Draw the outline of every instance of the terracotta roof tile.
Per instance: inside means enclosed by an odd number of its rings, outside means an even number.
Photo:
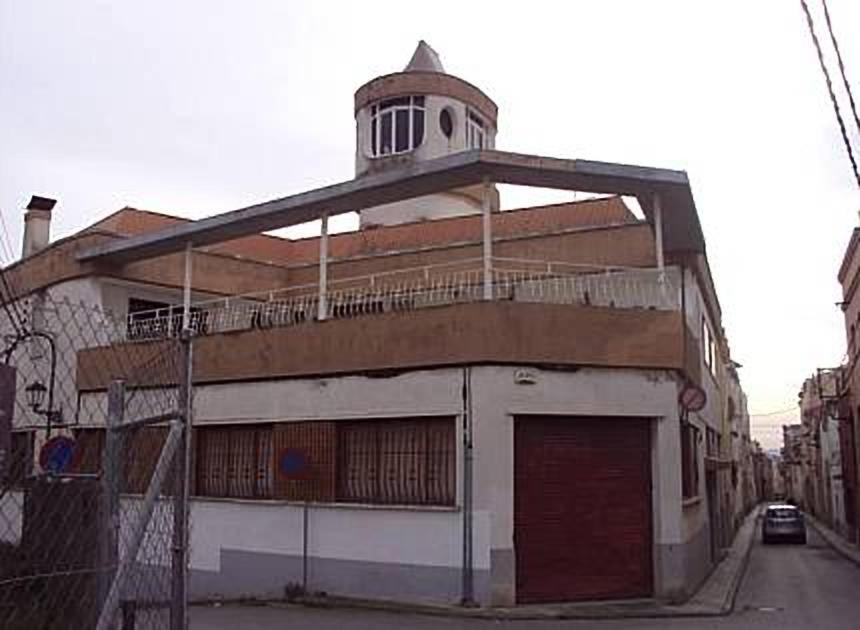
[[[345,233],[330,236],[329,256],[339,259],[445,245],[451,243],[481,240],[481,215],[466,216],[390,226]],[[511,210],[495,213],[492,218],[493,237],[508,237],[532,234],[546,234],[569,229],[634,223],[639,222],[619,197],[604,198]],[[291,242],[289,263],[311,262],[317,259],[319,250],[319,237],[313,237]]]
[[[96,230],[105,230],[128,236],[133,236],[158,231],[179,224],[191,222],[191,219],[145,210],[127,207],[116,212],[86,229],[85,231]],[[260,234],[201,248],[204,250],[262,262],[271,262],[275,264],[284,264],[289,257],[290,240],[270,235]]]
[[[442,246],[446,244],[480,241],[481,237],[481,215],[466,216],[375,228],[330,235],[329,252],[332,258],[341,259]],[[553,233],[569,229],[637,223],[638,219],[629,210],[620,197],[604,198],[511,210],[495,213],[492,218],[492,230],[495,237],[507,237]],[[242,238],[203,248],[205,250],[252,260],[284,265],[300,264],[317,261],[319,253],[319,237],[294,240],[261,234]],[[91,226],[83,231],[104,230],[130,236],[161,230],[191,220],[165,214],[131,208],[124,208]]]

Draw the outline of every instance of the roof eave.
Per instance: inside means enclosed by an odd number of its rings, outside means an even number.
[[[326,213],[331,216],[489,181],[497,183],[610,194],[632,195],[637,197],[649,221],[653,223],[653,194],[661,195],[663,209],[664,243],[666,249],[704,251],[704,239],[686,173],[681,171],[584,160],[571,160],[490,150],[472,150],[414,164],[399,170],[368,175],[332,185],[261,203],[114,243],[107,243],[82,253],[78,257],[81,261],[119,264],[181,251],[190,243],[194,246],[203,246],[316,220]]]

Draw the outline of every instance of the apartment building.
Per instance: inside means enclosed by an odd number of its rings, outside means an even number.
[[[74,367],[57,377],[74,380],[78,410],[105,405],[109,380],[101,368],[130,347],[153,357],[181,329],[185,258],[190,261],[195,390],[192,493],[191,594],[195,598],[280,597],[291,587],[346,596],[491,605],[647,597],[678,601],[692,594],[721,556],[744,510],[755,501],[740,481],[751,477],[745,397],[729,349],[689,182],[684,172],[518,155],[495,150],[499,107],[480,89],[445,72],[437,54],[422,41],[404,71],[370,80],[354,94],[357,135],[355,180],[196,223],[127,207],[67,238],[49,243],[51,204],[36,197],[27,212],[24,258],[7,271],[15,286],[27,289],[20,303],[35,314],[41,304],[68,298],[98,307],[123,323],[123,338],[95,347],[73,348]],[[502,211],[496,183],[524,183],[602,193],[579,201]],[[323,218],[321,237],[293,240],[246,232],[248,218],[277,205],[292,223]],[[79,412],[71,432],[86,449],[99,449],[103,428]],[[360,229],[330,236],[325,227],[330,214],[359,210]],[[130,388],[171,388],[176,383],[138,372],[122,374]],[[253,219],[257,232],[274,227],[268,219]],[[179,237],[193,245],[172,250]],[[692,390],[698,405],[684,403]]]

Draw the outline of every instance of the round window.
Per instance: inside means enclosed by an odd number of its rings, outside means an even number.
[[[454,128],[453,120],[451,112],[449,108],[444,108],[440,113],[439,120],[440,128],[445,137],[451,138]]]

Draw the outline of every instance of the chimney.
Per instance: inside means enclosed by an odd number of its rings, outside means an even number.
[[[28,257],[46,247],[50,242],[50,234],[51,212],[57,200],[33,195],[26,209],[22,253],[22,258]]]

